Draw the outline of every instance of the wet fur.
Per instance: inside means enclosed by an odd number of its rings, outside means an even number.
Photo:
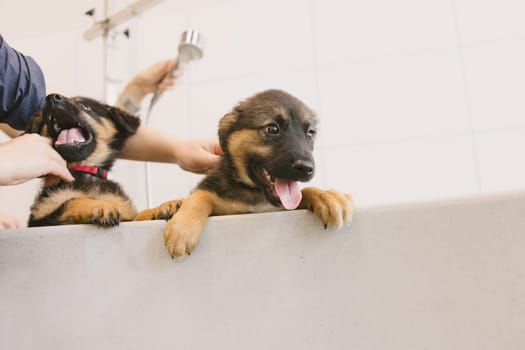
[[[69,166],[77,165],[98,166],[109,171],[128,137],[135,133],[140,123],[138,118],[122,110],[85,97],[68,98],[55,94],[47,96],[45,108],[31,120],[27,132],[38,133],[55,141],[59,135],[54,129],[55,116],[60,116],[60,122],[69,126],[81,125],[84,131],[92,136],[91,142],[72,146],[56,146],[57,150],[67,162]],[[129,221],[135,217],[136,211],[131,201],[118,183],[82,172],[70,171],[76,180],[71,183],[61,181],[55,184],[43,187],[32,205],[28,226],[41,226],[71,224],[94,224],[98,226],[116,226],[121,221]]]
[[[258,169],[263,168],[273,176],[290,180],[307,181],[313,177],[314,164],[312,155],[316,129],[317,119],[312,111],[299,100],[287,93],[279,90],[268,90],[241,102],[228,114],[221,119],[219,126],[219,139],[224,153],[219,163],[198,185],[187,199],[166,202],[155,208],[146,210],[138,214],[135,220],[169,219],[164,233],[165,243],[170,255],[180,257],[191,253],[196,246],[208,216],[283,210],[279,201],[271,192],[271,188],[261,178]],[[324,227],[331,224],[340,227],[343,223],[351,221],[353,214],[353,203],[350,195],[331,190],[325,191],[310,186],[302,190],[302,200],[298,209],[309,209],[320,219]],[[269,134],[268,125],[277,124],[281,135]],[[297,167],[298,162],[305,165],[308,169]]]

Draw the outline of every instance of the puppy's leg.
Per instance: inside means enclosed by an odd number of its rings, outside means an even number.
[[[154,208],[144,210],[137,214],[133,220],[135,221],[154,220],[168,220],[178,211],[182,204],[183,200],[179,199],[180,200],[174,200],[168,201]]]
[[[121,215],[118,205],[105,201],[86,198],[73,198],[65,203],[63,212],[60,217],[60,222],[64,224],[94,224],[98,226],[115,226],[119,224]]]
[[[328,224],[333,225],[339,228],[345,223],[351,222],[354,214],[354,204],[351,195],[338,192],[334,190],[323,190],[313,187],[309,187],[302,189],[303,197],[298,209],[308,209],[314,213],[319,218],[326,228]]]
[[[213,212],[213,197],[209,192],[202,190],[194,190],[187,199],[185,199],[183,204],[177,212],[168,222],[164,232],[165,244],[170,255],[180,257],[191,253],[198,243],[201,232],[206,222],[208,217]]]

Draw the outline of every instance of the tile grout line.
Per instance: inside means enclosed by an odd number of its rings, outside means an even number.
[[[311,32],[312,52],[312,65],[313,63],[312,72],[314,81],[315,93],[315,98],[317,106],[317,111],[318,113],[322,112],[322,106],[320,93],[320,89],[319,66],[317,58],[317,53],[318,47],[316,37],[316,21],[314,7],[314,0],[309,0],[310,10],[309,12],[310,16],[310,28]],[[318,140],[318,146],[321,150],[320,153],[321,157],[320,168],[327,170],[326,161],[326,148],[327,150],[325,139],[326,141],[325,135]],[[327,181],[324,171],[321,181],[321,184],[326,187]]]
[[[463,86],[466,112],[469,129],[468,134],[470,135],[472,148],[472,152],[476,181],[478,192],[482,192],[482,185],[478,151],[477,150],[477,136],[474,129],[474,117],[473,113],[469,85],[468,87],[468,82],[464,52],[464,47],[459,26],[459,22],[456,4],[456,0],[451,0],[451,8],[454,21],[454,27],[457,39],[459,44],[457,52],[461,70],[461,78],[463,82]]]

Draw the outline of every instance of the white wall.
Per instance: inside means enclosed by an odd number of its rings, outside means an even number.
[[[117,39],[111,55],[115,78],[124,80],[153,62],[176,54],[179,32],[189,27],[199,29],[208,37],[204,58],[190,67],[175,91],[166,93],[152,114],[151,125],[174,131],[179,137],[214,137],[218,119],[239,100],[265,88],[281,88],[295,94],[317,111],[321,119],[320,139],[317,148],[318,172],[313,182],[324,187],[332,187],[354,193],[358,205],[439,198],[481,192],[523,188],[525,184],[525,167],[519,156],[525,147],[525,100],[522,96],[525,80],[525,2],[518,0],[398,0],[366,0],[356,1],[319,0],[183,1],[167,0],[131,23],[132,40]],[[51,85],[62,92],[100,97],[100,41],[85,44],[80,37],[91,21],[81,14],[90,7],[100,7],[97,1],[72,2],[55,0],[42,3],[5,0],[0,5],[2,32],[9,42],[42,62]],[[198,178],[170,165],[154,165],[154,202],[186,195]],[[139,208],[145,207],[141,164],[120,162],[113,173],[133,196]],[[0,189],[0,211],[9,211],[12,204],[5,204],[6,189]],[[37,15],[28,14],[28,7],[37,6]],[[120,0],[112,4],[115,8],[127,2]]]

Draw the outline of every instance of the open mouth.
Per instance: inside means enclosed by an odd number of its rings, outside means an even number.
[[[73,146],[75,147],[84,145],[91,142],[93,137],[91,133],[82,125],[74,120],[66,111],[55,110],[50,113],[49,118],[53,129],[56,134],[55,147]]]
[[[272,176],[267,170],[262,167],[253,165],[252,170],[259,182],[263,184],[266,196],[272,204],[278,206],[282,205],[285,209],[292,210],[298,207],[302,198],[302,194],[300,190],[298,181],[283,179]]]
[[[64,145],[74,145],[78,144],[87,143],[90,139],[90,134],[86,130],[79,126],[77,127],[67,129],[63,129],[57,128],[56,131],[58,135],[55,142],[55,146]]]

